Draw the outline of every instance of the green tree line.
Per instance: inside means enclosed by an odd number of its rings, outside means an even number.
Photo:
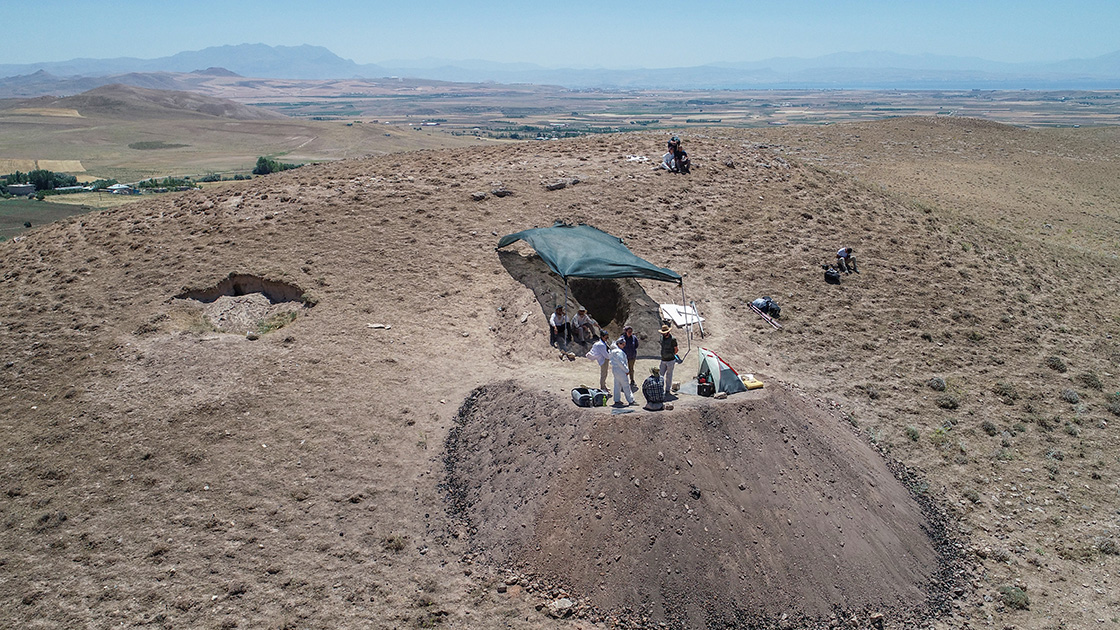
[[[37,169],[26,173],[17,171],[0,177],[0,189],[3,193],[8,194],[7,187],[13,184],[34,184],[36,191],[44,191],[62,187],[77,185],[77,180],[75,176],[58,173],[43,169]]]

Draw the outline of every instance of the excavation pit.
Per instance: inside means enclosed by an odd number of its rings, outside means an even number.
[[[182,301],[188,308],[195,307],[205,322],[220,332],[268,334],[285,326],[314,306],[314,301],[307,296],[304,290],[293,284],[267,279],[256,275],[232,273],[213,286],[201,289],[187,289],[174,297],[172,301]]]

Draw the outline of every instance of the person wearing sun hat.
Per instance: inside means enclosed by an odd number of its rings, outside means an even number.
[[[671,393],[673,369],[676,363],[676,357],[678,350],[678,346],[669,326],[665,324],[659,329],[662,336],[660,347],[660,356],[661,360],[659,368],[664,381],[664,394],[667,398]]]
[[[598,338],[597,330],[598,326],[598,322],[587,313],[587,309],[581,306],[578,310],[576,317],[571,321],[572,335],[576,342],[583,344],[594,340]]]

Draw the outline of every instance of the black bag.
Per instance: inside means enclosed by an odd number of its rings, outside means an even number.
[[[577,406],[584,407],[605,406],[610,398],[608,391],[592,388],[584,388],[576,388],[571,391],[572,400]]]
[[[769,296],[764,296],[753,301],[752,304],[763,313],[773,318],[779,318],[781,309],[779,305]]]
[[[840,284],[841,275],[839,271],[833,268],[829,268],[824,271],[824,276],[826,283],[833,284]]]

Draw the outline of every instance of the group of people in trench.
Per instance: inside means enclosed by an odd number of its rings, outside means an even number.
[[[622,335],[615,339],[590,316],[584,307],[580,307],[575,318],[569,319],[562,304],[558,305],[550,318],[550,344],[558,348],[564,356],[575,357],[568,349],[571,342],[585,343],[592,338],[596,339],[584,356],[597,363],[600,369],[599,389],[607,391],[608,372],[614,377],[611,396],[615,406],[630,406],[635,404],[634,394],[639,388],[635,380],[635,365],[640,342],[631,325],[624,326]],[[655,411],[664,409],[666,401],[674,398],[672,390],[673,369],[680,360],[678,355],[679,347],[669,325],[665,324],[660,329],[659,366],[650,368],[650,374],[641,384],[641,392],[646,401],[645,409]]]

